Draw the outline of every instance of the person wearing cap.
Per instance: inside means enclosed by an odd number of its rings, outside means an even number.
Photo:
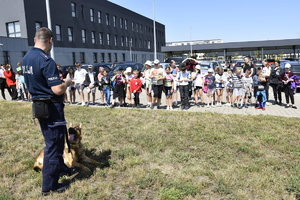
[[[203,75],[201,75],[201,72],[200,65],[196,65],[195,70],[196,71],[192,72],[192,76],[191,74],[194,84],[194,95],[195,103],[199,108],[200,104],[204,105],[203,104],[204,102],[203,95]],[[199,96],[200,98],[201,103],[200,103],[198,102],[199,100],[198,101]]]
[[[165,73],[163,69],[162,69],[160,65],[160,61],[157,59],[155,59],[154,62],[155,67],[151,69],[150,73],[150,77],[152,80],[152,87],[153,93],[152,104],[150,108],[153,109],[154,107],[154,105],[157,101],[157,109],[160,109],[162,93],[163,89],[163,81],[165,78]]]
[[[172,104],[175,106],[177,106],[178,92],[177,93],[178,87],[178,83],[176,78],[177,74],[180,70],[179,69],[176,65],[176,62],[173,60],[171,60],[169,65],[171,68],[171,73],[174,77],[175,78],[174,81],[174,85],[172,97]]]
[[[75,63],[76,70],[74,74],[75,87],[78,92],[80,97],[82,107],[83,106],[85,106],[84,94],[83,91],[85,87],[83,83],[84,83],[87,72],[85,69],[81,68],[80,63],[78,62]]]
[[[93,67],[92,65],[88,65],[88,71],[85,77],[85,81],[84,82],[85,87],[87,87],[87,94],[88,100],[86,106],[89,106],[91,104],[90,101],[90,95],[92,92],[92,105],[96,104],[95,103],[95,99],[96,87],[98,84],[98,78],[96,72],[93,71]]]
[[[286,63],[285,66],[285,71],[281,74],[280,79],[281,80],[283,84],[283,89],[285,94],[286,102],[286,106],[284,107],[288,108],[291,107],[297,109],[296,105],[295,107],[294,96],[294,92],[291,87],[291,83],[295,80],[293,79],[294,73],[289,69],[291,68],[291,64],[290,63]],[[291,100],[291,104],[293,105],[290,105],[290,98]]]
[[[133,77],[132,70],[132,68],[131,67],[127,67],[124,73],[125,75],[126,87],[125,91],[126,89],[126,95],[128,102],[128,107],[132,107],[134,105],[134,101],[131,94],[130,89],[130,82]]]
[[[18,94],[19,98],[23,100],[24,101],[28,100],[27,96],[28,94],[27,88],[24,77],[22,74],[22,69],[21,67],[17,67],[16,70],[17,72],[15,77],[16,81],[16,87]]]
[[[146,87],[144,87],[146,91],[147,101],[147,108],[150,108],[152,104],[152,97],[151,93],[152,87],[152,82],[150,76],[151,67],[152,63],[151,61],[147,60],[144,65],[145,65],[146,68],[143,74],[144,81],[143,85]]]
[[[4,75],[6,78],[6,83],[8,87],[11,91],[11,96],[12,100],[16,100],[18,96],[17,90],[16,87],[15,73],[13,72],[12,67],[10,64],[7,64],[5,67]]]
[[[215,92],[215,76],[213,75],[214,71],[212,68],[209,68],[208,71],[208,75],[206,75],[204,81],[205,79],[204,84],[206,84],[208,89],[207,92],[207,106],[205,107],[210,107],[210,103],[212,108],[213,106],[214,108],[213,100],[213,96]]]

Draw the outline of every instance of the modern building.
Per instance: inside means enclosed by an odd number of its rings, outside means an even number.
[[[206,44],[210,44],[223,43],[223,40],[219,39],[212,39],[210,40],[201,40],[185,41],[169,42],[166,43],[166,46],[177,46],[192,45]]]
[[[106,0],[49,0],[50,4],[51,27],[54,35],[54,57],[57,63],[64,65],[71,65],[75,62],[88,63],[117,62],[126,61],[143,62],[154,59],[154,25],[153,20],[115,4]],[[48,27],[46,4],[46,0],[1,0],[1,4],[0,11],[1,15],[0,22],[0,63],[10,63],[14,65],[19,61],[34,44],[34,35],[36,30],[41,27]],[[164,55],[161,51],[161,46],[165,46],[165,27],[162,23],[155,22],[156,38],[157,58],[163,61]]]

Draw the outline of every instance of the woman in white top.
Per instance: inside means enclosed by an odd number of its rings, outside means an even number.
[[[194,85],[194,93],[195,105],[200,106],[200,104],[204,105],[203,92],[203,75],[202,77],[201,72],[200,65],[196,65],[195,70],[196,71],[192,72],[192,77]],[[200,103],[198,102],[198,98],[200,95]]]
[[[152,103],[152,97],[151,93],[152,87],[151,89],[152,83],[150,78],[151,64],[152,64],[151,61],[147,60],[144,65],[145,65],[146,68],[143,75],[144,81],[144,87],[146,91],[147,99],[147,107],[150,108]]]

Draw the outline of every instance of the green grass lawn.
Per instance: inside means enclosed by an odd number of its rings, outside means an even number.
[[[44,199],[103,199],[119,200],[134,199],[138,200],[147,199],[154,200],[201,199],[260,199],[264,200],[295,199],[300,199],[300,124],[298,118],[289,118],[269,116],[256,116],[228,115],[208,113],[184,112],[173,112],[161,110],[113,109],[94,107],[66,106],[65,111],[68,123],[78,124],[83,122],[83,143],[86,147],[88,156],[99,161],[100,165],[85,164],[93,171],[89,174],[82,172],[74,177],[61,179],[62,182],[71,182],[71,188],[62,194],[54,194]],[[37,155],[44,145],[38,122],[35,126],[31,119],[31,103],[1,101],[0,108],[2,115],[0,126],[0,173],[1,177],[0,192],[0,199],[43,199],[40,195],[41,187],[41,174],[34,171],[32,167]]]

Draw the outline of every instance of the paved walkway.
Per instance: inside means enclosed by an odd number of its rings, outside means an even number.
[[[300,118],[300,96],[299,89],[297,94],[295,94],[295,105],[299,108],[297,109],[289,108],[285,108],[284,106],[272,105],[273,99],[274,99],[272,94],[273,94],[271,87],[269,92],[270,96],[270,102],[265,111],[255,109],[253,105],[247,108],[243,108],[241,109],[229,107],[224,105],[221,107],[212,107],[208,108],[204,107],[198,107],[193,105],[195,101],[191,100],[190,101],[191,105],[192,105],[188,110],[188,111],[193,112],[209,112],[216,113],[231,114],[254,115],[271,115],[275,116],[294,117]],[[142,94],[140,96],[140,101],[143,105],[141,109],[149,109],[144,107],[146,107],[146,92],[143,90]],[[94,106],[100,107],[100,94],[99,90],[97,90],[96,97],[96,105]],[[162,109],[166,108],[165,100],[165,96],[163,93],[162,98]],[[283,105],[285,105],[285,98],[284,93],[282,93],[283,103]],[[9,101],[10,100],[10,96],[6,91],[6,97]],[[182,110],[178,107],[173,110],[174,111],[180,111]],[[76,95],[76,99],[78,102],[79,98],[79,97],[77,93]],[[223,102],[225,102],[225,92],[224,95]],[[87,99],[87,95],[85,95],[85,99]],[[155,106],[154,110],[158,109]],[[178,102],[179,100],[179,94],[178,96]],[[130,108],[124,108],[127,109],[132,109]],[[76,106],[74,105],[69,105],[72,106]],[[1,95],[0,99],[2,99]]]

